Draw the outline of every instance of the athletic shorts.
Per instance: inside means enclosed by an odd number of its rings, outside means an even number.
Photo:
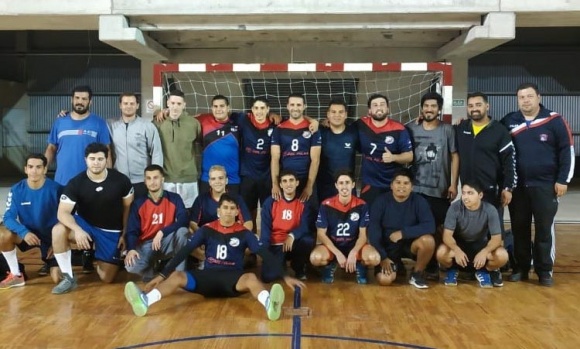
[[[184,289],[190,292],[196,293],[208,297],[227,298],[240,296],[243,293],[236,290],[236,286],[240,278],[244,273],[244,271],[238,270],[222,270],[208,269],[200,270],[195,269],[186,271],[188,281]]]
[[[48,252],[52,244],[48,243],[47,243],[43,240],[41,240],[41,242],[40,246],[32,246],[27,243],[23,240],[22,241],[22,242],[17,245],[19,249],[23,252],[30,250],[34,248],[40,248],[41,252],[41,257],[42,261],[46,263],[51,267],[58,267],[58,263],[57,262],[53,255],[53,257],[49,259],[47,259]],[[40,236],[41,235],[37,234],[36,235],[40,237]]]
[[[270,179],[258,179],[248,176],[244,176],[241,181],[240,188],[241,197],[243,198],[249,210],[251,211],[255,210],[258,206],[259,201],[261,205],[271,194],[272,188],[272,184]]]
[[[387,256],[391,260],[396,263],[400,262],[402,258],[407,258],[415,260],[417,256],[411,252],[411,248],[412,244],[416,239],[402,239],[395,243],[391,243],[386,246]]]
[[[198,195],[198,186],[197,182],[181,183],[173,183],[165,182],[162,189],[172,192],[177,193],[182,199],[186,208],[190,208],[193,204]]]
[[[462,269],[473,270],[473,261],[475,257],[481,250],[487,246],[488,242],[487,240],[473,241],[466,241],[456,240],[456,242],[459,247],[467,256],[469,262],[466,268],[463,268],[457,265],[454,259],[454,266]]]
[[[118,265],[119,263],[119,251],[117,246],[121,235],[121,231],[105,230],[91,225],[78,215],[74,215],[75,221],[83,230],[89,234],[95,245],[95,259],[108,263]]]
[[[357,261],[363,260],[362,259],[362,253],[363,249],[367,246],[369,246],[369,244],[365,244],[358,252],[356,257]],[[322,246],[328,251],[330,258],[329,260],[331,261],[335,259],[335,256],[333,252],[328,249],[329,248],[322,244],[319,246]],[[349,254],[351,249],[346,249],[338,248],[343,254],[344,256],[348,258],[348,254]]]

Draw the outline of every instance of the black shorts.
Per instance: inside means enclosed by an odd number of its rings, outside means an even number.
[[[460,249],[466,254],[469,261],[467,267],[463,268],[457,265],[454,259],[454,266],[460,268],[460,269],[473,270],[473,261],[475,257],[481,250],[487,246],[488,242],[487,240],[471,241],[467,241],[455,240]]]
[[[272,184],[271,179],[258,179],[248,176],[244,176],[241,181],[240,188],[240,193],[250,211],[257,209],[258,201],[262,205],[265,200],[272,194]]]
[[[400,262],[402,258],[407,258],[415,260],[417,256],[411,252],[411,246],[415,239],[402,239],[395,243],[390,243],[386,248],[387,253],[387,257],[396,263]]]
[[[22,242],[17,245],[19,249],[23,252],[36,248],[40,248],[41,252],[41,257],[42,261],[46,263],[51,267],[58,267],[58,263],[54,257],[47,259],[48,252],[51,246],[50,244],[45,243],[45,241],[41,240],[41,245],[39,246],[32,246],[27,243],[23,240],[22,241]]]
[[[226,298],[239,296],[243,293],[236,290],[236,286],[240,278],[244,273],[244,271],[234,270],[215,270],[210,269],[198,270],[186,270],[188,282],[184,289],[190,292],[197,293],[206,297]],[[195,279],[195,288],[192,289],[191,284],[191,278]]]

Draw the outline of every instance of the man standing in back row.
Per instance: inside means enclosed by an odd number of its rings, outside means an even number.
[[[413,149],[409,133],[402,124],[388,117],[390,111],[388,97],[376,93],[368,98],[368,116],[363,117],[356,121],[361,146],[362,160],[361,172],[362,176],[362,187],[360,197],[371,206],[377,196],[390,191],[391,182],[396,171],[413,160]]]
[[[517,89],[517,95],[519,111],[508,114],[501,121],[509,130],[516,147],[517,163],[518,185],[513,194],[513,200],[510,206],[516,264],[509,281],[527,280],[533,253],[534,269],[539,278],[540,285],[549,287],[553,285],[553,269],[555,254],[555,239],[554,220],[558,207],[559,198],[566,194],[568,185],[574,173],[575,155],[572,136],[568,124],[561,115],[542,106],[538,86],[531,83],[523,83]],[[535,223],[535,236],[533,248],[531,242],[531,225],[532,217]]]
[[[135,197],[146,196],[147,190],[144,180],[144,171],[147,166],[153,164],[163,167],[163,156],[160,138],[157,129],[149,120],[145,120],[137,115],[137,111],[139,108],[139,102],[137,97],[134,93],[128,92],[120,94],[119,101],[119,105],[121,112],[121,117],[109,123],[110,132],[113,143],[113,151],[112,157],[114,161],[114,168],[128,177],[133,185],[135,192]]]

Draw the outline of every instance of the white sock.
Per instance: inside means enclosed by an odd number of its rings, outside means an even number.
[[[258,294],[257,298],[260,303],[266,308],[268,307],[269,298],[270,296],[269,291],[265,290],[263,290]]]
[[[158,289],[155,288],[146,295],[147,297],[148,306],[150,306],[155,303],[161,300],[162,296]]]
[[[20,273],[17,256],[17,252],[16,247],[11,251],[7,251],[9,252],[2,251],[3,256],[4,256],[9,267],[10,271],[13,275],[18,276],[20,275]]]
[[[67,274],[73,277],[72,266],[71,258],[72,254],[70,249],[68,251],[61,253],[54,254],[55,258],[56,259],[61,271],[63,274]]]

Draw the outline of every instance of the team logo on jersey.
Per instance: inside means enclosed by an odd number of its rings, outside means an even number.
[[[540,141],[544,142],[548,141],[548,135],[546,134],[540,134]]]
[[[352,212],[350,215],[350,220],[354,222],[358,221],[360,218],[360,217],[359,213],[355,212]]]
[[[387,136],[385,139],[385,143],[388,144],[393,144],[395,140],[394,139],[392,136]]]
[[[344,143],[344,148],[347,149],[351,149],[351,143]]]
[[[312,135],[310,131],[304,131],[302,135],[304,137],[302,138],[309,139]]]
[[[233,132],[237,132],[238,130],[238,126],[231,126],[230,131]]]
[[[101,186],[98,187],[94,190],[97,192],[101,192],[103,189],[103,187]]]
[[[270,138],[271,134],[272,136],[273,130],[271,127],[269,130],[268,128],[267,134]]]
[[[70,199],[64,194],[62,194],[60,198],[61,201],[70,201]]]
[[[233,247],[238,247],[240,244],[240,240],[237,238],[231,238],[229,242],[229,245]]]

